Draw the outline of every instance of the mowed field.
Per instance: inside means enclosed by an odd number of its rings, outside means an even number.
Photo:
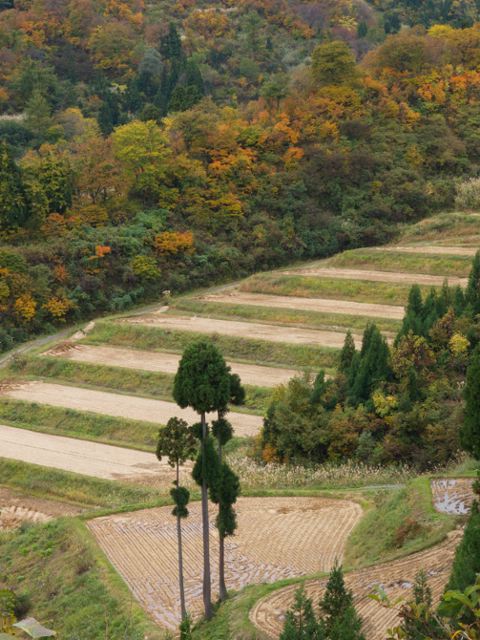
[[[238,590],[250,584],[276,581],[312,573],[328,571],[337,558],[341,560],[348,536],[362,515],[362,508],[353,501],[318,498],[280,498],[240,498],[237,504],[238,529],[234,537],[226,539],[226,579],[228,588]],[[169,506],[137,512],[98,518],[90,521],[89,526],[106,555],[125,580],[136,597],[156,621],[172,630],[178,627],[180,616],[178,597],[178,582],[176,524]],[[188,610],[196,619],[201,611],[202,542],[200,503],[193,503],[189,507],[190,516],[183,522],[186,596]],[[212,575],[215,597],[218,580],[218,537],[215,527],[211,526]],[[215,509],[211,510],[211,524],[215,517]]]

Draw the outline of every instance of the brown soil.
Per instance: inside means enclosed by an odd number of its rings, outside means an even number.
[[[190,409],[180,409],[175,403],[165,401],[93,390],[71,386],[36,381],[22,384],[11,390],[7,390],[4,395],[15,399],[84,411],[88,411],[118,417],[164,424],[172,417],[181,417],[191,423],[197,422],[199,418],[198,414]],[[254,436],[261,430],[263,420],[260,416],[230,412],[229,417],[237,436]]]
[[[360,280],[404,284],[414,284],[432,286],[441,286],[446,278],[451,286],[466,286],[468,278],[449,276],[439,276],[424,274],[419,274],[400,272],[393,272],[362,269],[344,268],[301,268],[282,272],[282,274],[291,275],[298,275],[351,280]]]
[[[364,632],[367,640],[384,640],[388,630],[398,622],[398,609],[401,603],[394,608],[385,608],[368,596],[380,586],[392,601],[399,599],[406,600],[411,596],[411,589],[418,571],[425,570],[436,602],[440,597],[449,576],[456,547],[461,537],[461,532],[457,531],[452,533],[444,543],[432,548],[398,560],[364,569],[347,574],[345,578],[346,585],[353,591],[356,608],[364,622]],[[294,594],[299,585],[291,585],[272,593],[259,601],[250,612],[250,620],[270,638],[275,639],[279,637],[283,628],[285,612],[292,606]],[[326,579],[306,581],[306,593],[317,604],[325,589]]]
[[[274,308],[285,308],[289,309],[360,316],[402,319],[404,314],[404,308],[400,306],[363,303],[341,300],[287,296],[242,292],[234,290],[230,293],[205,295],[198,298],[202,300],[229,304],[246,305],[251,305]]]
[[[437,511],[451,515],[463,515],[468,513],[474,498],[474,494],[472,486],[473,481],[470,479],[462,478],[456,479],[452,478],[436,479],[431,481],[432,494],[434,506]]]
[[[96,346],[68,343],[63,343],[45,353],[45,355],[58,356],[78,362],[82,362],[173,374],[176,373],[181,356],[173,353],[147,351],[107,346]],[[292,369],[286,369],[228,362],[233,372],[238,374],[245,384],[268,387],[286,383],[293,377],[302,372]]]
[[[142,316],[129,318],[124,321],[133,324],[148,324],[158,326],[166,329],[188,331],[207,334],[217,334],[233,336],[248,339],[255,339],[275,342],[299,344],[309,344],[335,348],[342,348],[346,334],[340,332],[288,327],[249,322],[222,320],[196,316],[188,317],[150,314]],[[243,298],[274,298],[260,306],[276,306],[277,296],[256,296],[252,294],[239,294],[240,299],[234,294],[235,298],[228,295],[206,296],[201,299],[238,304],[260,304],[256,302],[246,302]],[[360,337],[356,336],[357,345],[361,343]],[[284,298],[286,301],[295,299]],[[292,304],[290,308],[296,308]]]
[[[226,540],[226,571],[227,589],[239,589],[251,583],[272,582],[317,571],[329,571],[336,558],[342,557],[347,537],[361,516],[361,508],[355,502],[318,498],[240,498],[237,504],[238,528],[236,535]],[[98,518],[90,522],[89,526],[109,559],[125,580],[134,595],[156,621],[172,630],[178,627],[179,612],[176,524],[171,514],[171,507],[160,508]],[[188,610],[197,618],[201,610],[201,594],[202,556],[200,504],[195,502],[189,506],[190,516],[183,522],[186,596]],[[218,553],[216,529],[211,526],[211,551],[214,594],[215,599],[218,571],[217,557]],[[212,524],[217,510],[214,506],[211,511]]]
[[[469,256],[473,256],[478,252],[478,247],[460,247],[432,245],[396,245],[398,246],[380,247],[375,247],[375,250],[383,252],[386,251],[400,253],[417,253],[433,255],[448,255]]]

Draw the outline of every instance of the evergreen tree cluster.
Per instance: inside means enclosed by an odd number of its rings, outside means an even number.
[[[296,590],[293,607],[287,612],[284,627],[279,640],[365,640],[361,629],[362,622],[355,609],[352,592],[346,589],[342,568],[336,564],[330,574],[325,592],[319,604],[319,616],[315,613],[312,600],[307,597],[303,588]]]
[[[439,294],[433,287],[424,300],[419,286],[415,285],[412,286],[409,293],[405,316],[403,320],[402,326],[395,340],[396,344],[404,336],[411,332],[416,335],[420,336],[427,337],[435,323],[446,314],[451,307],[457,316],[462,315],[465,310],[466,302],[466,296],[460,286],[453,288],[449,287],[447,282],[445,282]]]
[[[128,114],[138,113],[141,120],[159,120],[170,112],[183,111],[190,109],[205,96],[204,82],[199,68],[195,61],[186,55],[177,29],[174,24],[170,23],[168,31],[160,41],[157,48],[151,47],[146,49],[137,71],[129,83],[124,93],[115,92],[101,80],[97,92],[102,101],[98,117],[99,125],[104,135],[109,135],[115,127],[128,120]]]

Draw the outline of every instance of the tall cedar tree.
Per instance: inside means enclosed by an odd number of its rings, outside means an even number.
[[[465,404],[464,418],[460,433],[460,440],[463,448],[475,458],[480,460],[480,345],[474,349],[467,371],[465,391],[464,390]]]
[[[174,417],[169,420],[164,428],[160,429],[156,454],[159,460],[166,456],[171,467],[175,468],[176,476],[173,489],[169,492],[175,504],[172,513],[177,519],[178,558],[179,574],[179,582],[181,613],[182,622],[187,619],[187,613],[185,601],[183,559],[183,553],[181,519],[189,516],[187,507],[190,496],[188,489],[180,486],[180,465],[184,464],[186,460],[194,458],[196,451],[196,441],[193,431],[184,420]]]
[[[203,597],[205,618],[209,619],[212,615],[210,558],[209,547],[208,485],[209,476],[214,475],[214,469],[209,467],[209,463],[218,464],[218,458],[208,435],[206,414],[213,411],[222,412],[226,411],[231,395],[229,369],[219,351],[211,342],[202,340],[192,343],[185,349],[174,381],[173,396],[179,406],[183,408],[189,406],[199,413],[201,419],[200,450],[194,470],[194,478],[201,486],[202,511],[203,549],[204,568],[203,573]],[[215,455],[216,463],[213,458],[212,451]]]
[[[227,597],[227,592],[225,580],[225,537],[233,535],[236,528],[236,516],[233,506],[237,499],[240,489],[239,479],[231,469],[227,463],[223,462],[223,448],[228,441],[232,438],[233,432],[231,424],[223,417],[219,417],[219,419],[212,424],[212,432],[218,443],[218,455],[220,466],[220,472],[219,485],[211,490],[211,497],[213,501],[219,505],[219,509],[216,521],[216,525],[219,533],[219,588],[220,600],[224,601]]]

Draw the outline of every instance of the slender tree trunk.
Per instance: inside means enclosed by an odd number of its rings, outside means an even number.
[[[181,615],[182,621],[186,619],[187,614],[185,600],[184,580],[183,561],[183,545],[182,536],[181,517],[177,513],[177,526],[178,548],[178,556],[179,578],[180,603],[181,609]],[[177,461],[176,470],[176,486],[179,487],[179,465]]]
[[[227,592],[225,580],[225,538],[219,530],[219,597],[222,602],[227,599]],[[220,467],[221,469],[223,453],[223,448],[219,441],[218,452]],[[221,415],[219,411],[218,419],[221,419]]]
[[[224,557],[225,549],[225,540],[224,536],[220,532],[219,537],[219,597],[222,602],[227,599],[227,591],[225,581],[225,561]]]
[[[202,486],[201,490],[202,506],[203,552],[204,559],[203,576],[203,592],[204,612],[207,620],[212,617],[211,586],[210,554],[209,539],[209,524],[208,501],[208,490],[206,478],[206,468],[205,445],[207,434],[207,429],[205,413],[203,411],[201,415],[202,433]]]

